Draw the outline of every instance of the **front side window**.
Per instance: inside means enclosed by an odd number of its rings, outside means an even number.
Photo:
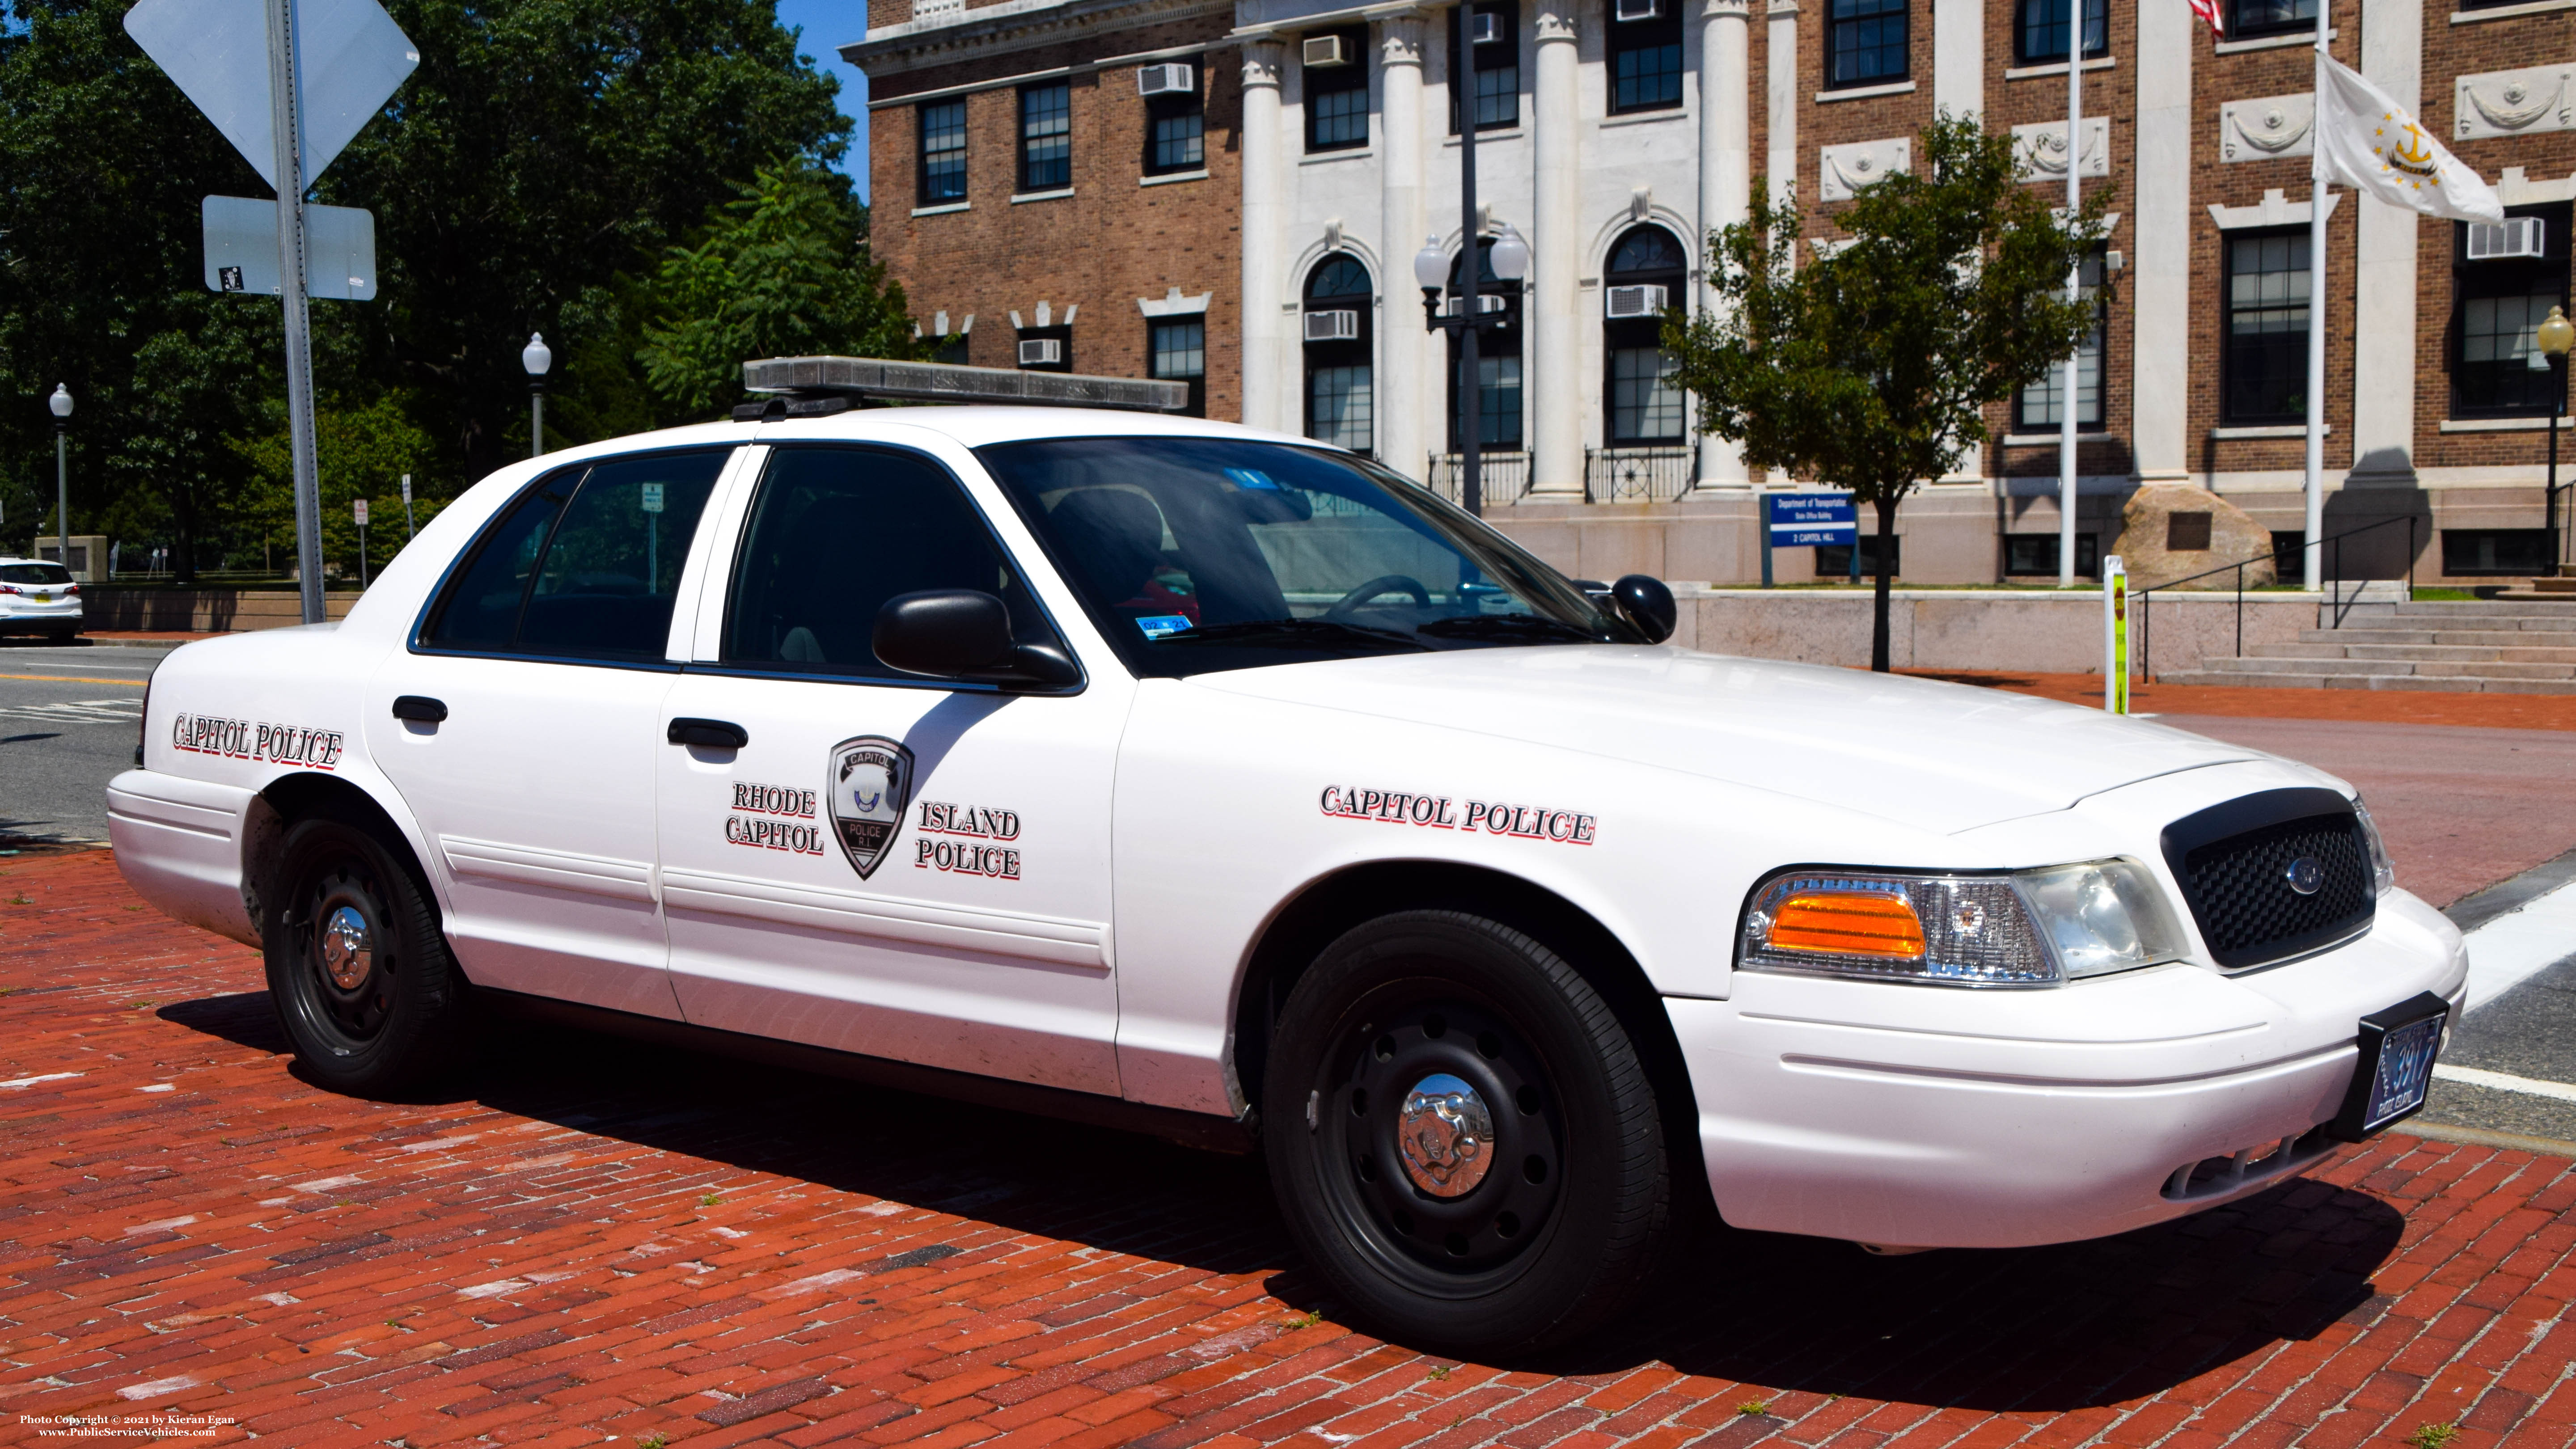
[[[1157,94],[1146,99],[1147,122],[1145,170],[1148,175],[1165,175],[1197,171],[1205,168],[1203,83],[1204,68],[1194,63],[1187,66],[1193,84],[1186,91]]]
[[[1633,228],[1614,245],[1603,275],[1605,304],[1604,343],[1608,366],[1606,405],[1611,447],[1669,445],[1682,441],[1686,428],[1684,395],[1672,378],[1676,362],[1660,346],[1664,310],[1686,305],[1687,259],[1677,238],[1659,226]]]
[[[1148,374],[1151,379],[1185,381],[1189,389],[1188,416],[1205,417],[1205,332],[1203,315],[1179,319],[1150,321],[1148,328]]]
[[[918,111],[920,149],[918,189],[919,205],[937,205],[965,201],[967,194],[966,137],[966,101],[962,99],[921,105]]]
[[[1520,51],[1516,4],[1476,4],[1480,34],[1490,32],[1490,38],[1480,39],[1470,47],[1473,66],[1473,94],[1477,127],[1480,131],[1510,127],[1519,124]],[[1458,10],[1451,11],[1447,55],[1453,59],[1457,53]],[[1458,132],[1457,103],[1461,88],[1452,85],[1449,124],[1451,135]]]
[[[1059,190],[1071,187],[1070,86],[1061,82],[1024,88],[1020,93],[1021,135],[1019,189],[1023,194]]]
[[[2223,414],[2226,422],[2257,425],[2305,422],[2310,273],[2308,229],[2302,227],[2262,232],[2231,232],[2225,236],[2225,328],[2223,370]]]
[[[2231,22],[2226,31],[2227,38],[2241,38],[2315,28],[2317,0],[2230,0]]]
[[[2467,246],[2468,224],[2455,222],[2454,277],[2455,308],[2452,412],[2457,417],[2547,416],[2552,410],[2552,392],[2564,386],[2562,373],[2535,347],[2535,330],[2552,308],[2568,303],[2570,205],[2562,204],[2509,207],[2508,217],[2532,217],[2539,222],[2541,256],[2469,260]]]
[[[976,450],[1122,659],[1139,675],[1167,677],[1310,660],[1505,645],[1635,641],[1636,636],[1547,566],[1429,492],[1367,462],[1316,449],[1229,439],[1131,438],[1043,439]]]
[[[2028,65],[2063,62],[2067,56],[2072,9],[2068,0],[2020,0],[2016,38],[2017,63]],[[2108,55],[2108,0],[2083,0],[2085,52],[2087,58]]]
[[[1368,143],[1368,31],[1365,25],[1338,30],[1308,33],[1307,41],[1338,40],[1340,59],[1329,63],[1310,61],[1302,64],[1308,152],[1321,152],[1362,147]]]
[[[935,463],[913,454],[847,447],[778,447],[771,454],[734,566],[719,660],[749,670],[911,679],[879,663],[870,642],[877,613],[895,596],[918,591],[967,589],[1001,597],[1023,643],[1054,640],[1042,612],[959,484]]]
[[[2083,294],[2096,300],[2095,324],[2079,347],[2077,358],[2077,423],[2080,430],[2100,430],[2104,425],[2101,382],[2107,312],[2101,301],[2104,253],[2097,249],[2085,256],[2080,273]],[[2016,395],[2014,425],[2016,432],[2055,429],[2062,427],[2063,366],[2053,364],[2045,376],[2026,386]]]
[[[485,531],[466,566],[452,579],[421,642],[429,648],[627,661],[664,659],[676,587],[690,540],[730,450],[718,449],[612,459],[550,473],[512,503]]]
[[[1907,0],[1831,0],[1827,58],[1827,88],[1866,86],[1905,80],[1909,69]]]
[[[1659,0],[1651,17],[1622,20],[1613,12],[1607,39],[1610,87],[1609,108],[1613,114],[1677,107],[1682,104],[1683,80],[1681,0]]]
[[[1374,453],[1373,370],[1373,283],[1364,265],[1348,254],[1336,253],[1323,259],[1309,275],[1302,314],[1306,379],[1306,435],[1364,454]]]

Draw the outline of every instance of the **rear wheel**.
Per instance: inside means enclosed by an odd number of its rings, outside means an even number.
[[[308,818],[289,827],[282,850],[271,927],[264,934],[267,977],[282,1022],[306,1068],[333,1089],[369,1096],[396,1093],[421,1084],[454,1064],[463,1037],[463,983],[443,940],[435,907],[410,869],[373,831],[336,818]]]
[[[1425,911],[1388,916],[1353,929],[1325,950],[1289,996],[1272,1049],[1265,1088],[1266,1151],[1289,1230],[1336,1296],[1410,1345],[1480,1356],[1533,1349],[1573,1340],[1615,1313],[1643,1282],[1668,1215],[1667,1169],[1656,1101],[1633,1043],[1603,998],[1563,959],[1524,933],[1470,914]]]

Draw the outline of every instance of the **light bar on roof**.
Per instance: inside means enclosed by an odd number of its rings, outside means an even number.
[[[823,394],[923,401],[1105,408],[1176,413],[1188,407],[1188,385],[1180,382],[833,356],[762,358],[743,364],[743,387],[756,393]]]

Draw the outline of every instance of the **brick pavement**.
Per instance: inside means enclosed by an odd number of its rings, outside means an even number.
[[[246,950],[159,918],[93,853],[0,860],[0,1441],[37,1442],[33,1415],[212,1414],[282,1444],[925,1444],[1424,1446],[1843,1446],[2428,1444],[2424,1426],[2459,1426],[2452,1448],[2561,1446],[2576,1438],[2576,1322],[2566,1321],[2576,1220],[2576,1162],[2391,1135],[2235,1207],[2093,1245],[1875,1260],[1826,1241],[1720,1232],[1679,1263],[1620,1338],[1573,1360],[1493,1366],[1428,1358],[1345,1327],[1302,1283],[1254,1165],[1128,1137],[586,1037],[510,1041],[452,1092],[398,1105],[337,1098],[293,1076]]]

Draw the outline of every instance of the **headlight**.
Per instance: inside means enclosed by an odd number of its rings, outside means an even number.
[[[2150,873],[2132,861],[2107,860],[2002,874],[1961,875],[1821,870],[1785,871],[1759,887],[1744,921],[1739,964],[1748,969],[1970,986],[2046,986],[2171,960],[2183,954],[2182,932]]]
[[[2383,897],[2395,887],[2393,863],[2386,850],[2382,836],[2371,813],[2357,795],[2352,802],[2353,810],[2367,845],[2371,868],[2374,899]]]

